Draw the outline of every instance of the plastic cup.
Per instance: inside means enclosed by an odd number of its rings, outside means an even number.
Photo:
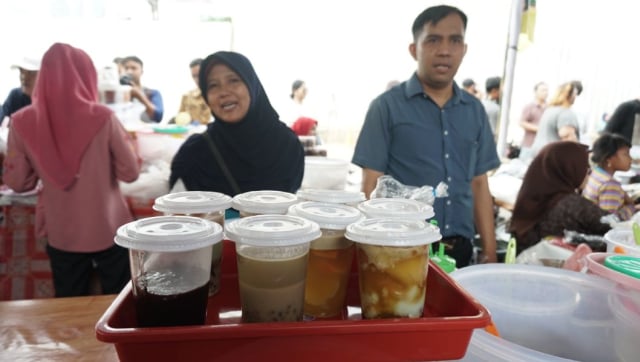
[[[129,249],[134,301],[138,325],[142,327],[175,326],[205,324],[206,318],[210,270],[213,245],[222,241],[222,227],[216,223],[199,218],[183,216],[158,216],[138,220],[124,225],[118,228],[115,243]]]
[[[346,205],[311,202],[303,202],[290,207],[289,214],[299,216],[319,224],[322,235],[318,239],[311,241],[305,286],[304,311],[305,315],[317,318],[325,318],[337,316],[341,313],[345,305],[349,276],[353,260],[354,248],[354,243],[345,237],[345,230],[348,225],[364,218],[357,209]]]
[[[396,218],[416,220],[426,220],[432,218],[435,214],[432,206],[416,200],[408,199],[384,198],[377,198],[362,202],[358,205],[358,209],[366,216],[369,218]]]
[[[424,221],[387,218],[373,218],[354,223],[348,226],[345,234],[347,238],[357,243],[357,258],[362,316],[367,319],[404,317],[413,318],[422,317],[424,307],[429,254],[428,255],[429,244],[441,239],[439,228]]]
[[[363,192],[342,190],[312,189],[305,189],[303,190],[299,190],[296,194],[300,200],[322,202],[326,203],[341,204],[356,207],[361,202],[367,200]]]
[[[231,197],[222,193],[199,191],[187,191],[185,192],[172,193],[156,198],[153,207],[154,210],[162,212],[166,215],[178,215],[198,217],[214,222],[224,226],[225,218],[225,211],[231,207]],[[223,244],[218,243],[213,246],[212,255],[212,262],[208,296],[216,295],[220,288],[220,280]]]
[[[232,201],[232,207],[239,211],[239,217],[244,217],[268,214],[275,214],[282,215],[286,214],[290,206],[298,202],[298,197],[294,194],[285,192],[269,190],[265,190],[261,191],[251,191],[236,195]]]
[[[266,322],[301,321],[303,316],[305,281],[310,242],[320,236],[320,229],[317,223],[299,217],[286,215],[259,215],[240,218],[227,223],[225,230],[227,237],[236,243],[238,278],[243,322]]]

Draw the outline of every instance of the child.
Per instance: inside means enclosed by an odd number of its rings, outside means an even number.
[[[637,210],[632,199],[628,195],[622,188],[621,183],[612,177],[615,171],[627,171],[630,169],[632,160],[630,154],[631,143],[625,138],[617,134],[603,133],[595,142],[593,146],[591,160],[596,164],[589,177],[588,182],[583,192],[583,196],[596,204],[604,210],[614,214],[622,221],[629,220]]]

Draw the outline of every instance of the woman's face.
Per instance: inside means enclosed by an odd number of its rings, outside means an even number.
[[[217,118],[225,122],[234,123],[241,121],[245,117],[248,112],[251,100],[248,88],[239,75],[224,64],[217,64],[212,67],[207,76],[207,92],[206,97],[208,105]]]

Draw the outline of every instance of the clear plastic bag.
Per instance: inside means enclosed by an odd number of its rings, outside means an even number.
[[[405,185],[388,175],[384,175],[378,178],[376,187],[371,194],[371,198],[400,198],[411,199],[423,202],[433,206],[436,197],[444,197],[448,196],[447,191],[448,187],[445,183],[441,182],[434,188],[431,186],[427,185],[419,187]]]

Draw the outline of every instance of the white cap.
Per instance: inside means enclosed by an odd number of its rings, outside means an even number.
[[[196,191],[186,191],[184,192],[171,193],[162,196],[155,199],[153,209],[157,211],[169,213],[192,214],[214,212],[223,211],[231,207],[232,197],[218,192]]]
[[[401,218],[406,219],[424,220],[432,218],[434,215],[433,207],[425,203],[415,200],[409,199],[387,198],[375,198],[363,202],[358,205],[358,209],[370,218],[385,217]]]
[[[393,218],[375,218],[368,219],[351,224],[347,227],[345,235],[347,239],[363,244],[398,247],[406,247],[430,244],[441,239],[440,231],[438,227],[420,220],[416,220]]]
[[[39,71],[41,66],[41,60],[40,58],[30,57],[25,56],[23,58],[11,65],[11,69],[16,69],[20,68],[29,71]]]
[[[332,230],[344,230],[347,226],[364,218],[361,212],[357,209],[347,205],[307,201],[290,206],[288,214],[298,216],[315,222],[319,224],[320,228]]]
[[[288,208],[299,201],[295,194],[280,191],[268,190],[262,190],[260,191],[251,191],[236,195],[232,200],[232,207],[241,212],[260,214],[279,214],[283,215],[287,213]]]

